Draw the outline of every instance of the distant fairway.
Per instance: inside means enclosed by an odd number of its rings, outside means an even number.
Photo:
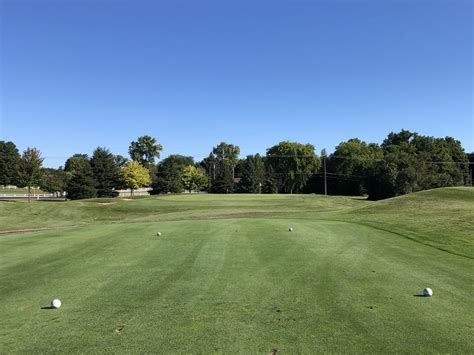
[[[284,353],[345,352],[471,353],[473,348],[473,271],[474,189],[451,188],[423,192],[379,202],[370,202],[358,198],[299,195],[175,195],[129,200],[94,200],[75,202],[0,202],[0,231],[17,232],[0,235],[0,293],[2,321],[0,327],[0,353],[23,352],[119,352],[267,353],[274,348]],[[42,309],[54,298],[60,298],[64,305],[58,310]],[[435,290],[432,298],[418,297],[425,286]],[[25,233],[17,230],[55,228]]]

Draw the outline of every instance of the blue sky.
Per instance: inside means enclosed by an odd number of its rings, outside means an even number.
[[[116,154],[126,155],[130,142],[143,134],[154,136],[164,147],[162,158],[174,153],[194,156],[198,160],[209,154],[213,146],[223,141],[241,146],[242,155],[264,152],[282,139],[314,144],[318,153],[323,147],[331,152],[338,143],[354,137],[380,144],[389,132],[407,129],[436,137],[452,136],[460,140],[466,151],[474,151],[473,102],[473,6],[470,1],[396,1],[264,1],[114,1],[110,0],[62,1],[1,0],[1,94],[0,139],[14,141],[21,150],[33,145],[42,151],[46,166],[58,167],[73,153],[90,153],[98,146],[105,146]]]

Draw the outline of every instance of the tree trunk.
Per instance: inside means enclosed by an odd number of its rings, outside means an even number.
[[[31,192],[31,186],[29,183],[28,188],[28,201],[30,204]]]

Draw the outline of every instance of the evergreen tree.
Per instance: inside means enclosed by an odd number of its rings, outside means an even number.
[[[243,160],[240,167],[241,171],[241,176],[240,185],[242,192],[255,193],[262,193],[262,186],[265,182],[265,167],[263,158],[258,154],[255,155],[248,155],[245,160]]]
[[[232,162],[228,160],[218,160],[215,164],[215,177],[213,181],[211,191],[215,193],[232,193],[234,190],[234,167]]]
[[[119,174],[119,169],[116,164],[116,161],[114,156],[108,149],[104,148],[98,147],[94,152],[92,157],[90,163],[94,176],[96,182],[96,186],[97,192],[98,197],[109,197],[113,196],[113,190],[116,186]]]
[[[155,178],[152,184],[153,189],[153,193],[179,193],[183,191],[184,187],[182,181],[182,175],[184,167],[191,165],[194,165],[194,161],[192,157],[177,155],[170,155],[170,156],[162,160],[157,166]]]
[[[67,197],[72,200],[92,198],[97,197],[97,191],[96,187],[97,183],[94,177],[93,171],[88,161],[87,160],[87,165],[83,160],[74,170],[69,172],[70,176],[66,186]]]
[[[200,165],[209,173],[210,179],[210,186],[211,192],[218,193],[229,193],[234,191],[234,183],[235,171],[238,161],[238,157],[240,153],[240,148],[231,144],[222,142],[214,148],[210,154]]]
[[[0,141],[0,185],[18,185],[18,179],[20,160],[20,155],[16,146],[13,142]]]

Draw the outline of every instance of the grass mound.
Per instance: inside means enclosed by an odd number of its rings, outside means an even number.
[[[389,231],[422,243],[459,255],[474,258],[473,229],[474,231],[474,188],[448,188],[429,190],[380,201],[368,205],[361,208],[351,210],[342,216],[344,220],[367,225]]]

